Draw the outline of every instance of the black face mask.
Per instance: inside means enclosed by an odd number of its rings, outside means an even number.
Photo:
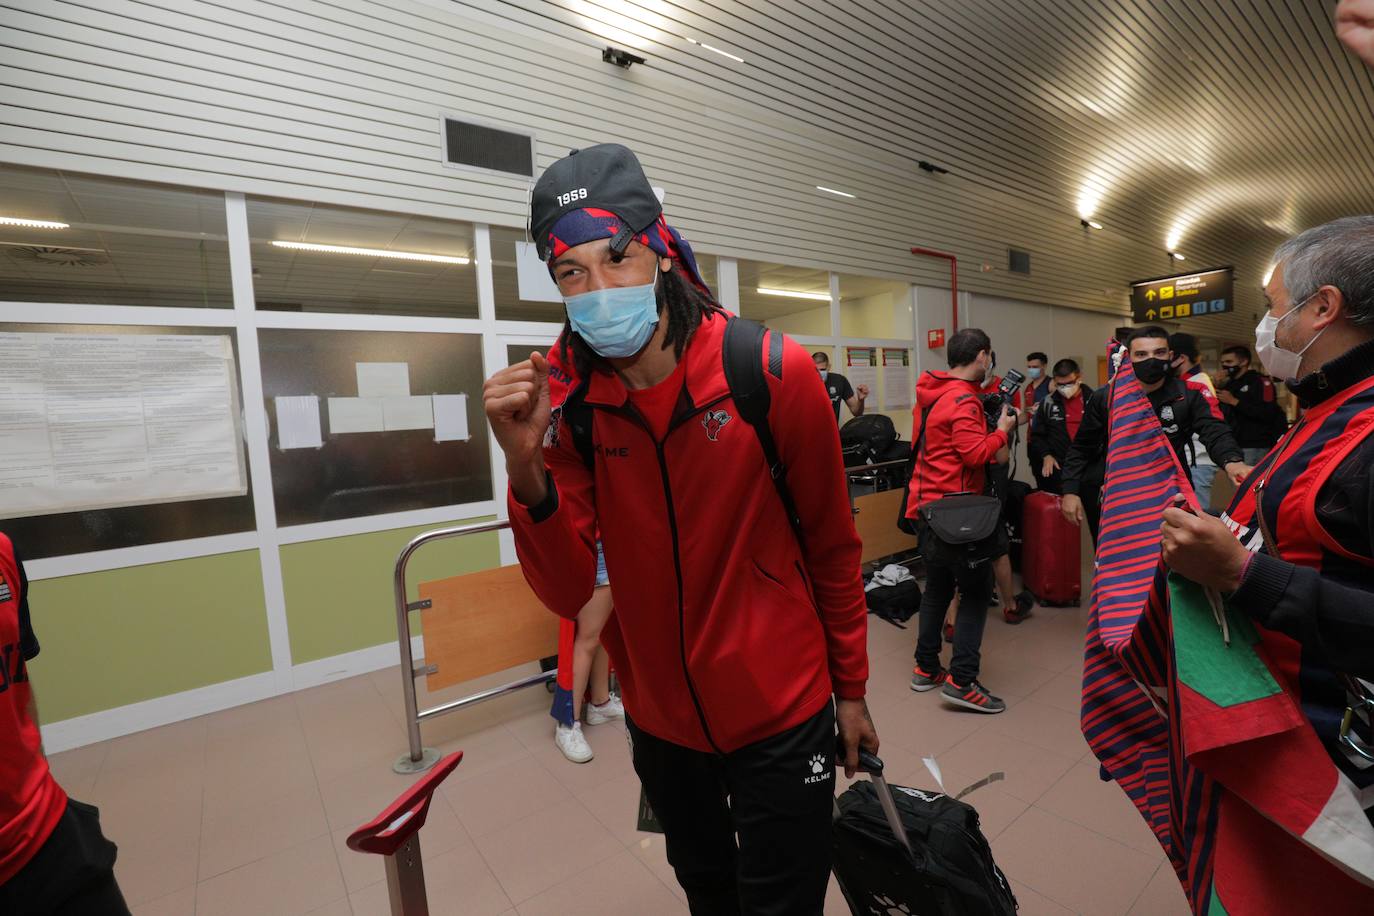
[[[1238,365],[1232,365],[1222,367],[1227,376],[1234,378],[1235,376],[1239,374],[1241,367]]]
[[[1167,360],[1158,358],[1152,358],[1133,362],[1134,371],[1138,379],[1144,384],[1150,385],[1162,380],[1170,373],[1171,367]]]

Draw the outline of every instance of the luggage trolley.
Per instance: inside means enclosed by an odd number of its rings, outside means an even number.
[[[462,751],[451,754],[405,791],[373,820],[353,831],[346,841],[348,847],[358,852],[384,855],[387,881],[392,916],[429,916],[418,830],[424,825],[435,790],[463,759]]]

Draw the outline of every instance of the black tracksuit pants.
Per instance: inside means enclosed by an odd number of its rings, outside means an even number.
[[[118,850],[101,832],[97,808],[70,798],[67,807],[52,834],[31,860],[7,882],[0,886],[0,914],[7,916],[129,916],[129,911],[112,871]]]
[[[821,916],[831,867],[831,834],[835,780],[836,729],[833,705],[828,703],[822,711],[792,729],[722,756],[689,749],[643,732],[627,718],[635,768],[654,813],[665,832],[667,856],[687,896],[692,916]]]

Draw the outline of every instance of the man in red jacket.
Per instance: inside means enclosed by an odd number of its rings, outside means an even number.
[[[908,503],[908,518],[919,519],[919,508],[947,495],[962,492],[984,493],[987,467],[1008,444],[1008,436],[1018,423],[1016,412],[1006,405],[995,429],[989,434],[978,390],[992,371],[993,359],[990,338],[978,328],[959,330],[946,344],[950,371],[923,373],[917,385],[913,449],[917,451]],[[918,521],[923,554],[927,559],[927,585],[922,599],[911,689],[921,693],[941,686],[945,702],[984,713],[1001,713],[1006,703],[988,692],[978,681],[981,643],[993,581],[991,561],[945,565],[934,560],[930,545],[933,534]],[[951,670],[947,672],[940,664],[941,631],[946,609],[958,588],[960,603],[955,622]]]
[[[556,349],[494,375],[484,388],[485,410],[510,472],[510,514],[524,574],[539,597],[562,617],[575,616],[595,587],[595,532],[600,531],[617,610],[601,634],[621,681],[636,770],[666,835],[668,856],[695,914],[821,914],[829,872],[836,727],[844,747],[846,773],[856,768],[859,744],[876,751],[878,740],[866,710],[866,613],[860,571],[860,543],[853,527],[833,411],[810,357],[798,344],[771,333],[760,360],[772,401],[770,430],[795,507],[796,532],[764,457],[762,435],[743,420],[723,373],[722,350],[727,317],[701,282],[689,246],[667,223],[635,156],[621,145],[585,148],[549,167],[532,196],[531,234],[564,297],[569,322]],[[552,404],[549,377],[566,396]]]
[[[128,916],[128,911],[112,871],[117,848],[101,834],[97,809],[69,798],[53,777],[42,749],[35,697],[25,663],[38,655],[39,643],[32,627],[28,604],[28,584],[20,558],[8,537],[0,532],[0,912],[8,916],[47,916],[51,914],[100,914],[106,916]]]

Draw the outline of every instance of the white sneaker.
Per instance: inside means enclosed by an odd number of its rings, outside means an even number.
[[[560,724],[556,725],[555,742],[557,747],[569,761],[576,763],[586,763],[593,759],[594,753],[584,736],[582,730],[581,723],[573,723],[571,726]]]
[[[624,719],[624,709],[621,699],[612,693],[607,702],[599,706],[588,702],[585,706],[585,717],[587,725],[598,725],[618,719]]]

